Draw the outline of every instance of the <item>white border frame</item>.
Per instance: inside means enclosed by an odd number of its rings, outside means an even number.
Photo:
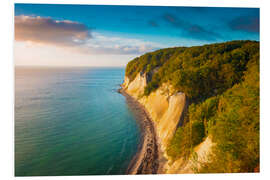
[[[52,0],[14,0],[16,4],[17,3],[35,3],[56,4],[88,4],[105,5],[103,4],[110,5],[137,5],[166,6],[198,6],[219,7],[259,7],[260,1],[262,0]]]
[[[0,173],[1,179],[28,179],[33,180],[40,179],[44,180],[49,179],[63,180],[76,179],[103,179],[109,178],[115,180],[128,178],[133,179],[139,178],[146,179],[150,178],[161,179],[168,178],[177,179],[181,178],[186,179],[195,179],[199,178],[216,179],[224,179],[228,180],[228,178],[239,179],[252,179],[257,178],[264,179],[270,176],[268,172],[270,165],[268,165],[270,161],[268,153],[270,152],[270,146],[268,138],[269,137],[270,117],[268,111],[269,94],[270,90],[270,84],[268,78],[270,76],[268,68],[270,67],[269,42],[269,34],[270,30],[268,21],[270,16],[269,0],[13,0],[5,0],[0,5],[1,11],[0,22],[2,23],[0,37],[1,41],[0,78],[1,85],[0,102],[1,121],[0,132],[1,147],[0,148],[1,153],[0,164]],[[260,7],[260,25],[261,23],[260,38],[261,52],[260,57],[261,67],[260,71],[261,77],[260,84],[261,82],[261,98],[260,117],[261,123],[260,127],[261,139],[260,138],[261,152],[260,173],[226,174],[202,174],[194,175],[190,174],[186,175],[153,175],[143,176],[139,175],[135,176],[72,176],[46,177],[14,177],[14,104],[14,86],[13,39],[13,23],[14,3],[64,4],[70,4],[123,5],[140,5],[163,6],[196,6],[219,7]]]

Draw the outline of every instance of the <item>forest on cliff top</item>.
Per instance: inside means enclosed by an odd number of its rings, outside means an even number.
[[[126,75],[131,82],[138,73],[146,73],[147,77],[147,85],[144,91],[144,96],[147,96],[154,91],[164,83],[170,83],[176,92],[184,92],[188,99],[189,106],[184,119],[184,124],[176,130],[176,132],[167,149],[167,153],[171,158],[175,160],[181,157],[188,158],[193,155],[195,146],[203,142],[206,137],[210,137],[216,145],[207,163],[201,164],[201,169],[197,172],[250,172],[257,171],[259,167],[259,87],[259,42],[253,41],[231,41],[229,42],[212,44],[202,46],[169,48],[147,53],[129,62],[126,68]]]

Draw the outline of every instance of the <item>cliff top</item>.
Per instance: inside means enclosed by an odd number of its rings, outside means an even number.
[[[147,53],[129,62],[126,68],[126,75],[130,81],[134,80],[138,73],[146,73],[149,80],[144,92],[144,95],[148,95],[153,91],[154,91],[165,82],[169,82],[178,91],[184,92],[190,99],[197,100],[203,99],[220,94],[237,83],[242,82],[243,72],[247,70],[246,66],[249,60],[259,53],[259,43],[255,41],[231,41],[229,42],[212,44],[208,45],[189,47],[179,47],[162,49],[154,52]],[[155,69],[155,73],[151,72]]]

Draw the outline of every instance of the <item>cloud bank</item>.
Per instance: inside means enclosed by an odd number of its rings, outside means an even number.
[[[61,21],[55,20],[51,18],[25,16],[15,16],[15,40],[20,41],[30,41],[36,43],[45,44],[49,44],[65,46],[69,46],[78,44],[82,44],[83,42],[91,37],[90,29],[83,24],[66,20]]]
[[[53,45],[59,47],[63,47],[66,49],[76,51],[80,53],[93,54],[140,54],[161,48],[162,46],[159,44],[142,40],[135,39],[125,38],[114,36],[103,35],[99,33],[93,32],[85,25],[80,23],[67,20],[63,20],[61,21],[50,18],[26,16],[15,16],[15,41],[23,41],[40,44]]]

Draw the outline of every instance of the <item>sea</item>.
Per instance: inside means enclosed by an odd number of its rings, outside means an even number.
[[[108,175],[125,174],[129,164],[136,153],[140,142],[140,130],[133,113],[126,103],[125,97],[118,93],[119,86],[123,81],[125,72],[124,68],[107,67],[102,68],[70,67],[15,67],[15,103],[14,107],[15,117],[15,125],[14,129],[15,139],[15,176],[49,176],[84,175]]]

